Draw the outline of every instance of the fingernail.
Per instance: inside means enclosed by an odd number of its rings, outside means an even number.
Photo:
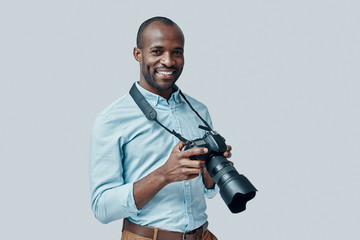
[[[206,148],[204,148],[204,153],[207,153],[208,151],[208,149]]]

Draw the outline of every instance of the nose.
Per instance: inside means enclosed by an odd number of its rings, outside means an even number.
[[[167,52],[163,54],[161,59],[160,63],[166,66],[167,67],[171,67],[175,64],[175,60],[173,58],[172,54]]]

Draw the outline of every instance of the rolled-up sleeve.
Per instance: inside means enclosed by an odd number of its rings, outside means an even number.
[[[204,184],[204,193],[207,198],[210,199],[216,196],[216,195],[219,191],[219,189],[217,185],[215,184],[214,188],[212,189],[207,189]]]
[[[108,223],[115,220],[135,215],[139,213],[139,211],[136,206],[133,195],[133,183],[125,183],[123,177],[123,167],[122,163],[123,153],[121,147],[121,134],[117,128],[118,124],[114,121],[112,121],[111,117],[105,114],[100,114],[95,119],[91,135],[90,144],[90,163],[89,167],[90,175],[91,205],[93,213],[98,220],[103,223]]]

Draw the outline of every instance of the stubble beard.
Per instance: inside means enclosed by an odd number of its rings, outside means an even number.
[[[143,64],[142,67],[142,74],[145,80],[149,85],[158,90],[162,91],[172,89],[176,82],[179,76],[176,77],[172,82],[170,86],[164,87],[160,86],[157,82],[154,75],[151,75],[150,70],[150,68],[147,69],[146,64]],[[180,71],[181,73],[181,70]]]

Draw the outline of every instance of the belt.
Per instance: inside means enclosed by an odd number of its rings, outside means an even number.
[[[126,219],[124,219],[123,224],[123,230],[126,230],[135,234],[148,238],[160,240],[198,240],[202,238],[203,232],[207,231],[208,222],[205,223],[205,224],[198,228],[188,233],[177,232],[169,231],[161,229],[144,226],[133,223]]]

